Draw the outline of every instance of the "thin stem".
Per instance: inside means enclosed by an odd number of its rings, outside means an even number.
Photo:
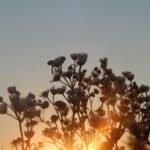
[[[19,120],[19,127],[21,136],[22,142],[22,150],[24,150],[24,139],[23,134],[22,125],[20,119]]]
[[[6,107],[8,107],[14,112],[15,112],[11,106],[5,102],[2,102],[8,106]]]
[[[7,115],[15,119],[16,120],[18,119],[14,116],[8,113],[6,113]]]
[[[32,143],[30,146],[30,150],[33,145],[34,147],[34,149],[37,150],[38,150],[38,149],[35,143]]]
[[[15,148],[17,150],[18,150],[17,144],[16,143]]]
[[[19,128],[21,136],[22,144],[22,150],[24,150],[24,139],[22,125],[20,115],[20,113],[18,116],[17,112],[14,112],[17,118],[19,124]]]
[[[64,128],[63,124],[61,120],[62,120],[61,115],[59,115],[59,113],[54,103],[54,94],[53,97],[52,101],[48,98],[50,97],[47,97],[48,101],[54,106],[55,111],[57,114],[59,120],[62,128],[63,134],[65,134],[64,129]]]
[[[63,144],[57,141],[57,143],[51,141],[43,141],[43,143],[50,143],[50,144],[54,144],[57,148],[61,148],[58,146],[58,144],[62,146],[64,146]],[[57,143],[59,143],[57,144]]]
[[[41,122],[45,124],[49,127],[51,128],[51,124],[49,122],[45,122],[45,119],[44,121],[41,117],[39,118]]]
[[[69,87],[70,87],[70,86],[61,80],[59,80],[61,83]]]

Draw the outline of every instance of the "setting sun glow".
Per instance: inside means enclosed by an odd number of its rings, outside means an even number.
[[[99,146],[99,144],[97,143],[94,143],[90,144],[90,145],[88,150],[97,150]]]

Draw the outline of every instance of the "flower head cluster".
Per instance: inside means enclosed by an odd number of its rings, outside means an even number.
[[[84,53],[74,53],[70,55],[73,60],[76,61],[79,66],[82,66],[86,63],[88,56],[87,54],[83,52]]]
[[[125,71],[120,75],[116,75],[111,68],[108,67],[108,59],[104,58],[100,59],[100,65],[93,68],[91,73],[84,69],[83,67],[87,61],[88,55],[85,53],[74,53],[70,55],[73,61],[73,63],[68,66],[64,71],[63,64],[66,58],[61,56],[47,62],[51,67],[51,72],[53,76],[53,81],[58,81],[57,88],[52,81],[52,85],[50,89],[44,91],[40,94],[40,98],[45,100],[36,100],[35,94],[30,93],[25,97],[21,97],[20,93],[15,86],[8,87],[10,105],[6,104],[1,96],[0,99],[0,114],[7,114],[18,120],[20,126],[25,122],[26,130],[21,132],[21,140],[14,140],[14,144],[22,143],[26,143],[27,150],[32,148],[29,145],[36,132],[33,130],[34,126],[38,124],[37,117],[41,122],[46,124],[46,128],[42,131],[43,135],[49,139],[51,143],[55,143],[56,146],[66,150],[72,150],[76,149],[76,145],[82,149],[88,149],[91,144],[91,141],[101,141],[101,136],[105,137],[105,142],[101,144],[100,149],[104,149],[109,150],[114,148],[114,147],[126,131],[130,131],[131,134],[134,135],[140,145],[140,149],[146,144],[150,143],[149,137],[150,133],[150,98],[149,91],[150,87],[146,85],[138,85],[134,80],[134,74],[129,71]],[[44,113],[44,109],[53,108],[53,114],[50,114],[49,120],[45,120]],[[8,113],[9,108],[14,112],[14,116]],[[40,114],[43,110],[43,115]],[[25,136],[26,140],[23,140]]]

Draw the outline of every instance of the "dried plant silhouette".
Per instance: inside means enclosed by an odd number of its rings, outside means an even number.
[[[20,132],[20,136],[12,141],[12,143],[16,149],[27,150],[37,150],[44,146],[44,142],[48,142],[55,145],[57,149],[62,150],[113,150],[111,149],[120,150],[126,149],[123,147],[119,147],[118,142],[125,132],[128,132],[136,138],[136,143],[133,150],[144,150],[145,145],[150,145],[149,137],[150,131],[150,103],[149,86],[143,85],[138,85],[134,80],[134,74],[128,71],[124,71],[121,75],[116,75],[111,68],[108,67],[108,62],[107,58],[100,59],[100,64],[91,71],[85,69],[84,67],[88,57],[87,53],[74,53],[70,55],[73,62],[65,70],[63,65],[66,60],[66,58],[62,56],[49,61],[48,62],[53,78],[51,82],[51,88],[42,92],[41,95],[41,100],[37,100],[34,94],[30,93],[24,98],[20,97],[20,92],[16,90],[16,87],[8,87],[8,89],[10,104],[5,102],[1,96],[0,101],[0,113],[8,115],[17,121]],[[34,137],[34,126],[41,122],[45,124],[45,129],[43,129],[42,134],[45,138],[45,141],[41,140],[37,143],[33,143],[32,140]],[[43,114],[46,108],[49,113],[50,118],[47,119]]]

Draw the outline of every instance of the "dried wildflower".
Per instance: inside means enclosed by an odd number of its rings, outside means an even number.
[[[62,57],[58,57],[53,60],[48,61],[47,64],[55,67],[58,67],[63,64],[66,59],[64,56],[60,56]]]
[[[94,71],[98,72],[97,71],[99,70],[97,66],[95,68],[94,66]]]
[[[35,99],[32,99],[30,95],[28,95],[25,99],[26,103],[28,107],[32,107],[36,105],[37,103]]]
[[[3,97],[0,96],[0,103],[3,102]]]
[[[100,73],[98,73],[98,72],[94,70],[93,72],[92,70],[92,74],[93,78],[94,78],[98,77]]]
[[[110,85],[111,81],[109,77],[105,77],[100,80],[100,84],[105,87],[109,87],[107,86]]]
[[[46,63],[49,65],[53,65],[53,60],[50,60]]]
[[[100,101],[103,103],[108,99],[104,96],[102,96],[101,98],[100,96]]]
[[[17,102],[16,100],[13,104],[13,108],[14,106],[15,111],[19,112],[23,112],[25,109],[27,105],[26,106],[26,102],[24,98],[20,98]]]
[[[42,131],[44,136],[51,138],[54,136],[54,131],[53,130],[49,128],[46,128]]]
[[[120,105],[122,106],[119,106],[120,111],[123,113],[127,113],[129,109],[129,107],[125,105]]]
[[[76,61],[78,58],[79,54],[78,53],[74,53],[70,55],[73,60]]]
[[[26,117],[31,119],[35,117],[39,117],[41,113],[40,109],[38,109],[34,107],[28,110],[26,110],[25,114],[25,118]]]
[[[118,84],[123,84],[125,82],[125,78],[122,76],[116,76],[115,81],[116,79],[116,82],[120,83]]]
[[[79,97],[83,97],[85,95],[85,91],[79,88],[74,88],[74,93]]]
[[[14,86],[10,86],[9,88],[8,86],[8,91],[10,94],[14,94],[16,91],[16,87]]]
[[[56,115],[52,115],[51,118],[51,122],[54,123],[58,120],[59,117]]]
[[[46,90],[42,92],[40,96],[44,98],[47,98],[49,94],[49,90]]]
[[[78,105],[80,101],[79,100],[78,96],[76,95],[70,95],[72,94],[68,95],[68,100],[70,103],[74,105]]]
[[[132,120],[134,121],[131,121],[128,125],[128,127],[131,133],[138,139],[140,139],[141,135],[140,132],[141,134],[141,129],[139,125],[136,121]]]
[[[129,71],[125,71],[121,73],[125,76],[123,77],[125,77],[130,81],[132,81],[134,78],[134,74],[133,74]]]
[[[51,81],[55,82],[60,80],[61,76],[59,73],[55,73],[54,77],[53,75],[53,80]]]
[[[59,100],[55,102],[55,105],[58,109],[63,110],[65,107],[66,109],[66,105],[67,106],[65,102],[61,101],[60,102]]]
[[[34,136],[34,131],[25,131],[24,133],[27,138],[30,139]]]
[[[30,120],[32,121],[26,123],[26,127],[32,127],[38,124],[38,122],[34,120]]]
[[[82,81],[85,75],[86,74],[82,71],[78,72],[80,73],[75,73],[73,77],[75,79],[78,81]]]
[[[125,99],[122,101],[124,103],[122,104],[129,105],[130,103],[129,99]]]
[[[95,88],[94,91],[95,94],[99,94],[99,90]]]
[[[83,89],[84,90],[88,89],[88,84],[82,82],[81,85],[81,86]]]
[[[105,72],[109,77],[112,73],[112,69],[110,68],[106,68],[105,71]]]
[[[132,104],[132,108],[135,110],[140,109],[140,104],[136,102],[135,102]]]
[[[62,74],[64,77],[71,78],[72,74],[72,71],[65,71],[67,72],[63,72]]]
[[[82,66],[86,63],[88,56],[86,53],[79,53],[78,56],[77,64],[80,66]]]
[[[91,97],[95,97],[95,93],[93,92],[91,92],[90,95]]]
[[[130,71],[125,71],[121,73],[123,74],[126,78],[132,73]]]
[[[56,88],[53,86],[52,88],[41,93],[41,97],[48,98],[50,91],[53,97],[52,104],[56,112],[56,115],[51,115],[50,120],[44,122],[51,128],[46,128],[43,131],[44,136],[50,138],[52,142],[58,144],[63,144],[65,150],[67,144],[67,150],[76,149],[76,144],[81,140],[76,139],[77,131],[85,144],[81,149],[86,146],[86,143],[90,144],[90,139],[97,141],[97,134],[102,133],[106,138],[105,146],[96,148],[108,150],[113,149],[115,145],[125,131],[121,129],[128,129],[136,138],[141,140],[140,143],[147,143],[150,131],[150,127],[149,123],[150,119],[150,97],[148,93],[149,87],[144,85],[138,86],[134,81],[133,83],[134,75],[130,72],[123,72],[121,76],[117,76],[113,73],[112,69],[107,67],[108,62],[107,58],[100,59],[101,67],[95,67],[88,77],[86,74],[87,70],[83,70],[82,67],[86,62],[88,57],[87,53],[74,53],[70,55],[74,62],[68,67],[66,71],[62,71],[62,66],[66,58],[64,57],[58,57],[54,60],[50,60],[48,63],[52,69],[53,81],[59,81],[66,86]],[[34,131],[31,130],[38,122],[33,120],[39,118],[44,121],[43,115],[40,116],[42,109],[48,108],[50,102],[40,100],[37,102],[34,94],[30,93],[24,98],[20,98],[20,92],[16,90],[16,87],[9,87],[8,89],[12,110],[19,116],[22,122],[20,123],[24,123],[22,120],[27,120],[25,124],[28,130],[24,132],[26,138],[24,141],[26,150],[30,144],[30,140],[34,135]],[[0,96],[0,113],[7,113],[7,108],[3,107],[4,102]],[[61,97],[65,96],[65,101],[54,99]],[[69,105],[71,109],[69,113]],[[100,99],[99,103],[96,102]],[[38,149],[41,146],[37,146]],[[62,95],[55,95],[60,94]]]
[[[106,116],[105,115],[105,110],[103,110],[100,106],[96,111],[100,117]]]
[[[98,128],[99,126],[99,122],[100,118],[99,117],[96,113],[92,112],[90,112],[89,117],[90,125],[95,128]]]
[[[73,65],[71,65],[68,67],[68,71],[71,71],[71,73],[74,69]]]
[[[116,98],[110,98],[108,101],[109,106],[110,105],[113,105],[113,107],[116,103]]]
[[[66,59],[64,56],[60,56],[62,57],[58,57],[53,60],[48,61],[47,64],[51,66],[51,69],[52,75],[54,71],[61,72],[62,72],[62,65]],[[55,71],[54,69],[55,67]]]
[[[101,58],[100,61],[102,64],[107,64],[108,60],[105,56],[102,60]]]
[[[100,84],[100,80],[97,76],[96,78],[93,78],[90,82],[91,85],[99,85]]]
[[[145,103],[146,102],[150,102],[150,95],[146,95],[144,98]]]
[[[7,112],[7,105],[5,103],[1,103],[0,106],[0,114],[6,114]]]
[[[89,77],[84,77],[84,82],[89,83],[91,80],[91,76],[87,76]]]
[[[110,113],[110,118],[115,122],[119,122],[121,118],[120,117],[117,113],[118,112],[112,111]]]
[[[50,90],[50,91],[52,94],[53,95],[57,94],[57,90],[53,85]]]
[[[86,96],[81,97],[80,102],[82,107],[83,105],[83,107],[87,106],[87,104],[89,96],[88,95],[84,95]]]
[[[114,73],[111,73],[109,76],[111,80],[111,81],[115,81],[116,79],[116,77]]]
[[[107,58],[102,58],[104,59],[100,59],[101,67],[102,69],[106,69],[107,68],[107,64],[108,60]]]
[[[38,142],[38,148],[43,148],[44,146],[44,145],[42,142]]]
[[[64,94],[64,93],[66,89],[66,87],[64,86],[57,88],[57,93],[60,94]]]
[[[64,56],[60,56],[60,57],[55,58],[53,62],[53,65],[57,67],[63,64],[66,59]]]
[[[134,79],[134,73],[133,75],[132,73],[128,75],[127,78],[130,82],[131,81]]]
[[[40,104],[40,107],[43,109],[45,109],[49,107],[49,102],[48,101],[44,101],[44,102]]]
[[[32,98],[30,99],[35,99],[35,94],[34,94],[30,92],[27,96],[28,97]]]
[[[124,130],[122,129],[117,128],[113,128],[110,133],[111,138],[115,141],[113,142],[116,142],[120,139],[124,132]]]
[[[144,92],[148,92],[149,90],[149,86],[142,84],[144,85],[141,85],[139,88],[139,90],[142,94]]]
[[[136,82],[133,82],[132,87],[136,90],[137,90],[138,92],[139,88]]]
[[[13,140],[11,143],[13,145],[17,145],[21,143],[22,141],[22,140],[19,136],[18,138]]]
[[[76,129],[77,129],[77,124],[75,123],[71,123],[67,126],[67,130],[72,131]]]

